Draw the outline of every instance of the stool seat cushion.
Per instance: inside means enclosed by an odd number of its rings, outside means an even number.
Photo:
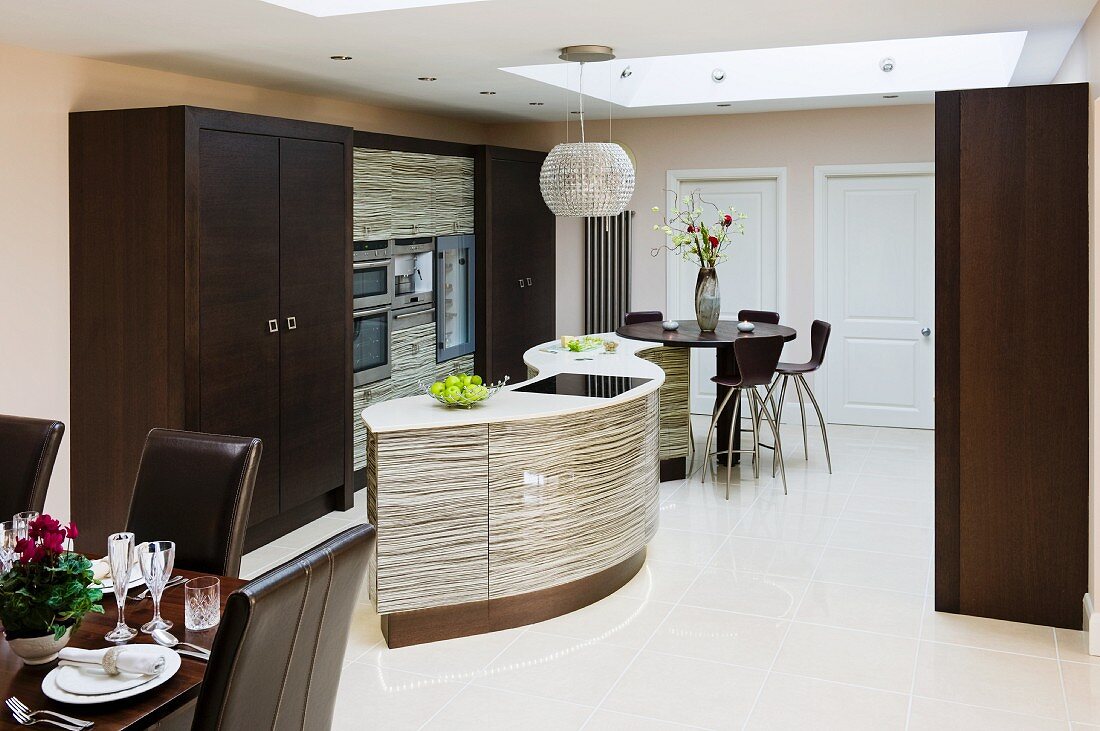
[[[792,375],[808,373],[816,371],[820,365],[811,361],[806,363],[797,363],[779,362],[776,368],[776,372],[782,375]]]

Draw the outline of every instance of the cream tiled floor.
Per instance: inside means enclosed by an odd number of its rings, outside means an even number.
[[[811,432],[810,461],[804,461],[798,427],[785,425],[790,495],[770,476],[755,482],[747,465],[740,467],[729,502],[724,499],[724,473],[662,485],[660,527],[642,571],[616,594],[578,612],[524,628],[396,650],[384,647],[375,614],[363,593],[354,618],[336,710],[336,729],[656,730],[663,729],[967,729],[1100,729],[1100,658],[1087,655],[1084,633],[937,613],[932,610],[933,437],[931,432],[830,426],[835,474],[826,473],[820,439]],[[257,575],[366,516],[361,501],[353,511],[329,515],[245,557],[245,575]],[[702,437],[706,422],[698,420],[695,432]]]

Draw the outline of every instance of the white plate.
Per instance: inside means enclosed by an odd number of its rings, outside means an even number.
[[[131,569],[128,591],[135,588],[140,587],[145,585],[145,581],[141,571],[140,566],[135,564]],[[106,593],[113,593],[113,577],[107,577],[102,580],[102,590]]]
[[[66,692],[56,685],[56,676],[61,668],[54,667],[42,680],[42,691],[50,699],[67,704],[82,705],[99,704],[132,697],[148,691],[165,683],[177,673],[182,663],[180,655],[173,650],[156,645],[143,644],[127,646],[161,654],[165,659],[165,668],[161,673],[149,682],[118,692],[93,695],[79,695]]]

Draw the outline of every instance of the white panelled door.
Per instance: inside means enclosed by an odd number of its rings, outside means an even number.
[[[735,321],[740,309],[778,310],[782,299],[782,283],[784,279],[783,236],[785,216],[785,169],[755,170],[718,170],[674,171],[669,173],[669,190],[677,192],[680,201],[697,189],[704,199],[726,212],[731,206],[747,214],[744,236],[734,237],[729,259],[717,267],[721,295],[721,319]],[[668,293],[667,316],[678,321],[694,321],[694,292],[698,267],[670,253],[668,260]],[[691,409],[693,413],[711,414],[717,391],[710,379],[715,374],[715,352],[709,349],[693,349],[691,368]],[[719,214],[704,207],[705,220],[716,219]]]
[[[899,174],[830,174],[819,169],[819,250],[825,269],[818,309],[833,327],[817,396],[827,404],[827,420],[837,423],[897,427],[934,428],[934,175],[930,172]],[[821,384],[827,392],[821,399]]]

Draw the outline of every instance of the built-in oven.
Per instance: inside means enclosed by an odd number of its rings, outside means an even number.
[[[357,309],[353,310],[353,380],[355,386],[361,386],[390,377],[392,369],[391,349],[390,345],[393,326],[393,316],[391,308],[387,306],[375,308]]]
[[[393,249],[393,244],[392,240],[386,239],[380,239],[376,240],[355,240],[353,243],[353,260],[358,262],[379,259],[388,259],[392,257]]]
[[[357,310],[392,305],[394,296],[394,264],[392,258],[353,262],[353,308]]]
[[[434,237],[412,237],[394,240],[393,245],[394,277],[394,307],[404,307],[433,303],[435,243]]]

